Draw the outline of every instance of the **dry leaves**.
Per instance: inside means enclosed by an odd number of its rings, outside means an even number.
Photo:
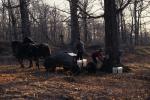
[[[15,99],[24,100],[38,100],[71,100],[121,100],[127,99],[134,100],[148,100],[150,96],[150,70],[149,68],[150,64],[143,61],[139,62],[130,63],[130,62],[126,60],[126,64],[130,65],[131,69],[133,69],[132,72],[128,73],[118,74],[108,74],[98,73],[94,75],[90,75],[82,74],[78,76],[68,76],[62,73],[52,73],[47,77],[46,77],[44,69],[40,69],[40,73],[37,73],[35,68],[27,69],[20,69],[16,66],[12,66],[8,68],[1,70],[0,71],[0,100],[8,100],[12,99],[17,100]],[[129,59],[134,57],[129,56]]]

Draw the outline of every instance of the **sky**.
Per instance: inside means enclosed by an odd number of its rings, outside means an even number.
[[[45,0],[45,3],[46,3],[52,6],[56,5],[56,7],[58,7],[60,9],[64,10],[68,10],[69,12],[69,2],[66,0]],[[92,7],[92,9],[90,9],[92,13],[93,12],[97,12],[95,14],[99,13],[100,12],[99,8],[100,10],[100,6],[98,5],[100,5],[98,1],[99,0],[90,0],[95,2],[92,3],[92,5],[90,5],[90,8]],[[44,1],[44,0],[43,0],[43,1]]]
[[[52,6],[56,5],[58,8],[65,9],[65,10],[68,9],[69,5],[69,2],[66,0],[45,0],[45,4],[46,3],[47,3]],[[44,1],[44,0],[43,0],[43,1]]]
[[[56,7],[58,7],[60,9],[69,11],[69,2],[66,0],[45,0],[45,4],[46,3],[52,6],[56,5]],[[99,4],[98,0],[97,0],[93,3],[93,7],[91,4],[92,7],[91,12],[95,12],[95,15],[99,15],[98,14],[100,15],[101,11],[99,10],[100,8],[99,9],[100,2]],[[146,17],[148,18],[145,18],[141,21],[144,22],[150,21],[150,19],[150,17]],[[149,31],[150,31],[150,22],[149,23],[149,24],[146,25],[146,27],[148,30]],[[146,16],[150,16],[150,11],[149,14]],[[146,15],[145,13],[144,15]],[[150,10],[150,7],[149,8]]]

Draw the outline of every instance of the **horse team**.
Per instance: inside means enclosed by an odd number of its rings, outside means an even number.
[[[50,54],[50,50],[48,44],[40,43],[42,44],[35,43],[31,38],[27,37],[22,40],[24,41],[12,41],[11,45],[12,47],[13,54],[18,61],[22,68],[24,68],[23,60],[24,62],[24,60],[28,60],[29,62],[29,68],[33,66],[33,61],[35,61],[37,67],[39,70],[39,61],[40,59],[44,59],[44,63],[43,64],[46,70],[46,71],[50,72],[48,71],[54,71],[56,67],[61,66],[62,66],[64,70],[70,70],[71,72],[76,74],[80,72],[80,68],[79,67],[74,59],[74,58],[67,54],[67,52],[59,52],[52,54]]]
[[[30,38],[26,37],[27,38],[24,38],[23,42],[19,41],[12,41],[12,43],[11,43],[13,55],[15,56],[22,68],[24,68],[23,60],[24,62],[24,60],[28,60],[30,62],[29,67],[32,67],[33,65],[33,61],[37,62],[36,63],[36,65],[38,68],[39,70],[39,59],[43,58],[41,59],[43,59],[47,57],[48,56],[50,56],[50,52],[48,44],[42,44],[44,43],[38,44],[33,42]]]

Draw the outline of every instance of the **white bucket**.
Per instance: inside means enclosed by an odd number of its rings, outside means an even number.
[[[123,68],[122,67],[118,67],[118,73],[123,73]]]
[[[123,67],[113,67],[112,71],[113,70],[112,72],[115,73],[123,73]]]
[[[86,67],[87,65],[87,59],[83,59],[81,60],[77,60],[77,65],[80,67]]]
[[[83,67],[86,67],[87,65],[87,59],[85,59],[81,60],[83,61]]]
[[[80,68],[82,65],[82,60],[77,60],[77,64]]]
[[[117,73],[117,69],[118,71],[117,67],[113,67],[113,73]]]

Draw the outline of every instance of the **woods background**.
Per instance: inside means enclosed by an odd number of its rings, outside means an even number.
[[[117,1],[102,0],[67,0],[70,6],[69,7],[70,10],[63,10],[59,8],[54,4],[54,6],[51,6],[43,0],[1,0],[0,11],[0,34],[1,48],[5,48],[2,45],[13,40],[21,40],[25,37],[28,36],[33,38],[33,40],[39,43],[45,42],[52,46],[59,46],[66,45],[73,46],[79,36],[85,43],[86,47],[91,46],[100,46],[105,47],[105,52],[109,55],[111,60],[119,59],[118,54],[119,49],[129,48],[129,50],[133,50],[135,46],[144,45],[150,45],[149,32],[148,28],[149,24],[148,17],[149,19],[149,7],[150,1],[140,0],[115,0]],[[92,12],[94,11],[92,9],[95,1],[99,3],[99,7],[98,11],[103,13]],[[4,52],[5,50],[0,49]]]

